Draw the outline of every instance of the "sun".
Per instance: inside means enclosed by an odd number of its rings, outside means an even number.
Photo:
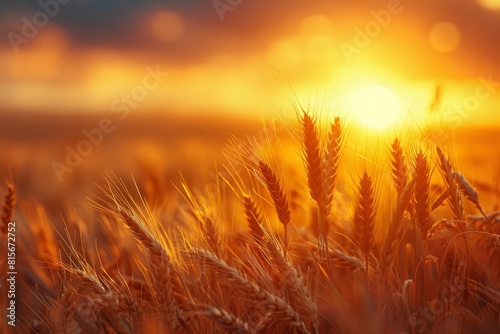
[[[387,87],[377,85],[366,88],[354,96],[351,105],[351,112],[358,121],[365,126],[377,129],[384,128],[394,124],[401,119],[402,113],[402,107],[395,93]]]

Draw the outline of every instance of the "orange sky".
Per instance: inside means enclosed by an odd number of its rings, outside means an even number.
[[[43,21],[43,8],[21,2],[1,5],[0,80],[0,110],[31,110],[113,112],[125,103],[131,103],[133,111],[164,110],[168,112],[204,111],[239,114],[276,111],[287,105],[291,95],[296,95],[304,105],[320,100],[329,108],[349,108],[353,98],[360,90],[371,85],[383,85],[393,90],[405,107],[418,117],[425,114],[437,82],[442,85],[445,108],[454,110],[472,123],[500,124],[497,108],[500,104],[500,68],[498,61],[500,53],[500,1],[490,0],[420,0],[344,2],[327,1],[165,1],[161,7],[154,2],[112,1],[104,3],[89,1],[75,1],[48,8],[56,13],[31,36],[23,36],[23,26],[37,18]],[[148,77],[153,68],[168,74],[155,81]],[[132,96],[132,102],[125,102],[127,96]]]

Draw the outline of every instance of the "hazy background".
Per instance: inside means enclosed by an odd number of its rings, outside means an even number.
[[[341,91],[367,83],[384,82],[399,89],[402,99],[426,98],[437,80],[449,86],[450,96],[473,91],[478,77],[491,75],[500,82],[499,54],[500,12],[485,5],[500,7],[500,1],[490,0],[475,1],[469,0],[443,1],[419,0],[346,2],[342,1],[234,1],[235,7],[224,1],[92,1],[74,0],[59,6],[59,10],[37,34],[15,52],[7,35],[11,32],[22,36],[23,16],[33,22],[33,15],[42,9],[36,1],[3,1],[0,8],[2,38],[0,44],[0,97],[2,109],[56,111],[67,113],[78,111],[107,112],[114,99],[141,82],[146,66],[159,66],[171,76],[141,104],[140,111],[159,110],[166,112],[202,111],[216,109],[220,112],[236,114],[268,110],[272,102],[282,103],[287,101],[279,85],[289,82],[301,97],[326,93],[333,97]],[[386,10],[390,5],[400,9],[365,47],[348,59],[342,51],[342,42],[355,46],[356,28],[364,29],[374,19],[371,13]],[[489,112],[498,101],[497,94],[471,118],[471,122],[491,121]],[[432,31],[442,22],[452,23],[459,33],[458,42],[454,31]]]

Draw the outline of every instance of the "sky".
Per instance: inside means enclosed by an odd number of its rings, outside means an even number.
[[[439,85],[448,112],[474,123],[500,124],[497,107],[500,103],[500,0],[481,0],[297,1],[260,1],[238,0],[172,1],[63,0],[9,1],[0,3],[0,109],[11,111],[34,110],[70,113],[77,112],[161,111],[177,113],[216,112],[238,115],[247,115],[279,109],[296,99],[304,105],[320,102],[327,108],[350,108],[359,93],[368,87],[382,85],[392,91],[406,108],[416,115],[424,115],[434,95],[435,88]]]

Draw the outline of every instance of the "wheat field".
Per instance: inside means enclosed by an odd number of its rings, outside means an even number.
[[[397,333],[498,333],[500,329],[500,212],[491,209],[499,206],[494,183],[480,185],[485,198],[458,168],[457,156],[451,146],[435,140],[427,132],[419,137],[406,134],[395,135],[372,149],[358,140],[365,135],[340,116],[323,122],[315,113],[298,108],[296,121],[265,128],[259,136],[231,136],[220,149],[224,160],[215,168],[212,181],[193,185],[181,169],[178,177],[170,182],[161,179],[151,170],[131,175],[108,172],[95,181],[96,187],[80,206],[61,205],[59,212],[50,210],[42,201],[26,204],[16,195],[16,182],[8,181],[4,191],[1,237],[2,249],[6,247],[9,223],[17,217],[17,326],[13,328],[2,321],[1,333]],[[2,252],[2,268],[8,261]],[[2,309],[9,307],[2,297]]]
[[[114,0],[5,0],[0,1],[0,305],[0,334],[156,334],[169,333],[452,334],[500,334],[500,112],[500,0],[413,1],[409,0],[322,1],[214,0]]]

